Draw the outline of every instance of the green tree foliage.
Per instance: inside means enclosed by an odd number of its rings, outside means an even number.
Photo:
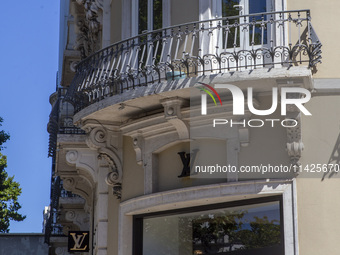
[[[279,247],[281,234],[280,229],[280,223],[276,220],[269,220],[267,216],[263,216],[262,218],[255,216],[251,221],[243,219],[247,211],[237,211],[230,214],[216,216],[202,215],[201,217],[193,221],[193,238],[195,249],[203,250],[204,254],[217,254],[221,248],[231,251],[251,250],[262,249],[262,248]],[[242,253],[232,253],[235,254],[244,254]]]
[[[27,217],[22,215],[18,211],[22,206],[17,202],[18,198],[21,193],[21,189],[19,183],[14,181],[14,176],[10,177],[5,169],[7,166],[7,160],[6,156],[1,153],[1,151],[3,148],[3,144],[10,138],[9,134],[2,130],[1,129],[0,134],[0,233],[9,233],[10,220],[18,221],[22,221]],[[2,125],[3,120],[0,116],[0,128]]]

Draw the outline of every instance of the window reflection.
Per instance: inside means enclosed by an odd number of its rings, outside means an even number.
[[[178,255],[207,254],[230,255],[235,254],[239,255],[246,254],[283,254],[283,250],[280,215],[280,201],[263,203],[234,207],[186,213],[168,216],[162,216],[143,219],[143,255],[163,255],[167,254]]]

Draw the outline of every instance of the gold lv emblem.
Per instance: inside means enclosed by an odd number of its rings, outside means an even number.
[[[85,238],[88,233],[84,233],[80,235],[78,235],[75,233],[70,233],[70,234],[72,237],[74,241],[74,246],[69,250],[78,251],[83,251],[87,249],[87,245],[86,244],[83,248],[82,246],[83,242],[84,242]]]

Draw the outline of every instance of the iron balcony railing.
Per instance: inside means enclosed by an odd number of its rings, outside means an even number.
[[[45,243],[49,244],[51,235],[52,236],[59,236],[64,235],[62,225],[58,223],[59,217],[59,199],[62,198],[70,198],[79,197],[78,195],[71,193],[73,192],[66,191],[63,187],[63,183],[59,176],[52,178],[51,187],[51,197],[49,210],[49,214],[46,222],[45,229]]]
[[[165,80],[174,80],[233,71],[251,70],[259,68],[289,67],[304,64],[311,68],[321,61],[321,44],[310,22],[311,18],[309,10],[270,12],[223,18],[183,24],[145,33],[114,44],[95,53],[78,64],[76,74],[70,86],[66,99],[74,105],[76,112],[95,102],[139,86],[146,86],[158,83]]]
[[[61,192],[62,188],[62,184],[60,178],[61,177],[57,177],[52,181],[51,186],[51,199],[49,213],[46,223],[45,228],[45,243],[49,244],[51,235],[62,235],[62,227],[57,222],[58,213],[59,199]]]
[[[49,117],[49,121],[47,126],[47,130],[49,134],[49,141],[48,156],[54,158],[56,153],[57,143],[57,134],[85,134],[85,131],[73,125],[73,118],[74,112],[73,107],[66,102],[62,101],[67,91],[66,87],[57,89],[58,94],[58,98],[53,107]]]

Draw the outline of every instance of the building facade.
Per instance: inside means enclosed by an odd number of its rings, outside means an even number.
[[[50,137],[49,155],[53,160],[52,170],[51,203],[45,227],[45,240],[50,246],[50,254],[68,254],[69,231],[81,231],[73,235],[71,250],[84,254],[109,255],[190,254],[337,254],[340,247],[336,237],[340,221],[337,216],[340,209],[338,175],[340,168],[339,154],[340,80],[337,64],[336,45],[338,34],[329,30],[336,21],[340,3],[335,1],[279,0],[126,0],[61,0],[59,66],[56,91],[50,98],[52,109],[48,126]],[[83,242],[88,234],[88,242]]]

